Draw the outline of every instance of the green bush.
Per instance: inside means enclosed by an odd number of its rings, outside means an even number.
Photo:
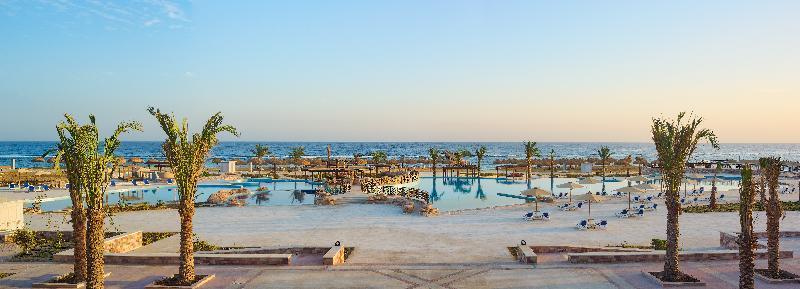
[[[24,254],[30,254],[32,248],[37,247],[40,243],[39,239],[34,231],[27,228],[22,228],[13,232],[11,236],[14,244],[18,246],[22,249]]]
[[[688,213],[700,213],[723,212],[738,212],[740,203],[726,203],[724,204],[718,204],[716,208],[712,209],[707,205],[695,205],[683,208],[683,212]],[[782,202],[782,206],[785,211],[800,211],[800,202],[794,201],[796,202]],[[753,211],[764,211],[764,205],[760,202],[756,202],[753,207]]]
[[[667,246],[667,241],[662,239],[657,239],[655,238],[651,240],[651,244],[654,250],[666,250]]]

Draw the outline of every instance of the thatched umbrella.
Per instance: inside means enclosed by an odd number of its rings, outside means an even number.
[[[696,184],[699,182],[693,179],[684,179],[684,198],[688,197],[687,196],[688,184],[693,184],[694,188],[696,188]]]
[[[210,161],[213,163],[218,164],[223,162],[224,160],[221,158],[214,158]]]
[[[522,191],[521,194],[525,196],[531,196],[535,198],[535,211],[538,212],[538,202],[540,198],[552,197],[552,193],[546,190],[538,188],[539,187],[534,187],[534,188]]]
[[[632,187],[638,188],[644,190],[653,190],[661,188],[652,184],[643,183],[634,186]]]
[[[601,181],[593,177],[587,177],[578,181],[579,184],[596,184],[601,182]]]
[[[594,202],[601,202],[605,199],[601,196],[596,195],[589,193],[585,194],[581,194],[577,196],[576,195],[576,200],[588,201],[588,209],[589,219],[591,219],[591,203]]]
[[[130,158],[130,162],[136,164],[140,164],[144,162],[145,161],[141,158],[137,157],[132,157],[134,158]]]
[[[32,162],[37,162],[37,163],[41,162],[45,162],[45,158],[43,157],[36,157],[32,159]]]
[[[561,188],[567,188],[570,190],[569,193],[569,201],[571,204],[572,200],[572,190],[575,189],[581,188],[585,187],[581,185],[573,182],[569,182],[567,183],[561,184],[556,187]]]
[[[627,186],[616,190],[616,191],[629,194],[628,195],[628,209],[631,209],[631,193],[640,193],[644,192],[644,190],[636,187],[631,186]]]

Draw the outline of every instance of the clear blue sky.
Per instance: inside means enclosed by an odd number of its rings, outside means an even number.
[[[2,104],[0,140],[55,140],[54,126],[66,111],[82,118],[93,112],[106,130],[120,120],[140,120],[147,130],[132,138],[144,140],[161,139],[161,133],[144,109],[150,104],[186,117],[197,126],[213,112],[222,111],[229,122],[242,130],[242,140],[399,141],[514,141],[531,139],[542,141],[647,141],[650,117],[690,110],[703,116],[724,142],[800,142],[797,126],[800,93],[800,1],[330,1],[153,1],[0,0],[0,97]]]

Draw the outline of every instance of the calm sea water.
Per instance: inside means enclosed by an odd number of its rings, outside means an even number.
[[[286,157],[294,146],[305,146],[307,156],[314,157],[325,156],[327,144],[331,144],[333,156],[352,157],[355,152],[365,155],[377,150],[385,151],[391,158],[426,156],[429,148],[434,147],[447,150],[468,149],[473,151],[481,145],[487,146],[488,151],[485,163],[487,168],[491,167],[492,160],[525,156],[520,142],[353,142],[222,142],[212,150],[213,157],[227,158],[246,158],[252,156],[251,150],[255,144],[267,144],[276,156]],[[778,156],[788,160],[800,161],[800,144],[722,144],[720,150],[715,150],[705,144],[700,146],[694,156],[694,160],[732,159],[754,159],[765,156]],[[540,150],[545,154],[553,149],[559,157],[591,157],[600,146],[609,146],[617,159],[628,155],[641,156],[651,160],[655,159],[655,149],[651,143],[539,143]],[[55,147],[56,142],[0,142],[0,165],[10,166],[12,159],[16,159],[18,167],[46,166],[46,163],[33,163],[32,159],[39,156],[48,149]],[[123,142],[117,154],[126,157],[163,158],[160,142]]]

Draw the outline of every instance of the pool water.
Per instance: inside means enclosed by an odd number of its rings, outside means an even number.
[[[430,192],[430,200],[435,207],[443,211],[483,208],[507,205],[524,204],[526,200],[502,196],[497,193],[519,195],[522,190],[537,187],[556,193],[568,193],[570,189],[556,188],[560,184],[579,181],[575,178],[541,178],[528,181],[502,178],[465,178],[421,177],[416,187]],[[294,193],[295,190],[310,190],[318,187],[322,184],[304,181],[288,180],[274,180],[266,178],[258,178],[240,182],[223,182],[198,184],[197,202],[204,202],[213,192],[238,188],[246,188],[254,192],[261,186],[269,188],[269,194],[253,194],[242,199],[249,206],[280,206],[314,204],[314,194]],[[113,205],[121,203],[132,204],[142,203],[175,202],[178,198],[176,186],[162,186],[131,190],[113,190],[108,193],[107,203]],[[44,202],[40,205],[44,211],[52,211],[61,210],[71,206],[70,200],[67,198]],[[610,193],[629,184],[622,178],[610,178],[606,180],[606,191]],[[738,188],[738,179],[732,176],[727,181],[717,182],[718,191],[722,192]],[[584,194],[588,191],[597,192],[602,191],[602,183],[587,185],[583,188],[573,190],[573,194]],[[711,181],[705,180],[695,185],[686,186],[690,192],[695,188],[705,187],[708,192],[711,188]],[[651,191],[641,195],[656,194]]]
[[[314,198],[313,194],[295,194],[294,190],[309,190],[317,187],[321,184],[302,181],[294,181],[263,179],[250,179],[245,182],[223,183],[204,183],[198,185],[196,201],[205,202],[209,196],[217,191],[241,188],[246,188],[255,193],[242,200],[249,206],[270,206],[314,204]],[[107,194],[106,203],[112,205],[123,203],[128,204],[149,203],[154,204],[160,201],[167,203],[177,201],[179,196],[175,185],[171,186],[157,186],[140,189],[116,190],[112,187]],[[43,202],[40,207],[45,211],[54,211],[61,210],[71,207],[71,199],[66,198]],[[269,194],[259,194],[255,191],[261,186],[269,188]],[[30,203],[25,206],[31,207]]]
[[[521,191],[536,187],[550,191],[556,194],[569,192],[569,189],[557,188],[559,184],[570,182],[578,182],[577,178],[553,178],[552,183],[550,178],[531,179],[530,183],[524,180],[515,180],[503,178],[443,178],[421,177],[418,188],[428,191],[433,205],[440,210],[445,211],[482,208],[507,205],[524,204],[526,200],[496,195],[501,193],[519,196]],[[606,192],[610,194],[617,189],[628,186],[628,182],[621,179],[606,178]],[[589,191],[594,193],[602,190],[602,183],[583,185],[585,187],[573,190],[573,195],[584,194]],[[738,181],[734,180],[717,182],[718,191],[722,192],[732,189],[738,188]],[[710,181],[703,181],[696,185],[697,189],[704,186],[706,191],[710,191],[711,187]],[[690,193],[695,186],[690,184],[687,189]],[[641,195],[655,194],[650,191]]]

